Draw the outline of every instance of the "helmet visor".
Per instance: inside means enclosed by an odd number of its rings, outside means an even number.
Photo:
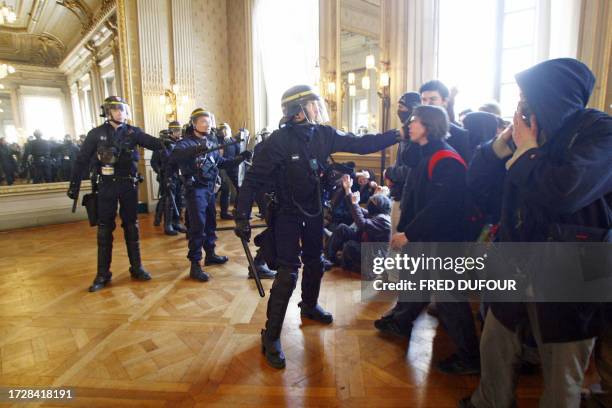
[[[117,113],[115,113],[113,117],[113,111],[117,112],[121,112],[122,122],[127,121],[131,119],[131,113],[129,105],[126,103],[118,101],[111,101],[105,103],[106,118],[109,120],[111,119],[116,120]]]
[[[329,122],[329,117],[325,102],[319,97],[315,99],[311,99],[300,103],[300,106],[304,114],[306,119],[309,123],[316,124],[324,124]]]

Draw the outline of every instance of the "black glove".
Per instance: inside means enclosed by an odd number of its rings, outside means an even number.
[[[67,196],[71,199],[73,200],[77,198],[78,198],[80,187],[80,182],[72,181],[71,181],[67,192]]]
[[[251,227],[248,219],[236,219],[235,221],[236,225],[234,231],[236,235],[237,236],[242,239],[244,239],[247,241],[251,240],[250,239],[251,233]]]
[[[246,150],[242,152],[239,155],[242,157],[243,161],[249,161],[252,157],[252,152]]]
[[[208,153],[208,148],[206,144],[200,144],[195,147],[195,151],[196,155],[197,156]]]

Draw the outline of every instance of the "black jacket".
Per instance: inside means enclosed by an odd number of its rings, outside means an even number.
[[[470,158],[470,149],[469,132],[457,125],[451,122],[449,127],[449,131],[450,135],[446,141],[467,163]]]
[[[457,160],[450,158],[439,160],[434,167],[431,180],[428,174],[428,166],[432,155],[441,150],[449,150],[454,151],[450,145],[443,141],[434,141],[420,147],[421,157],[419,162],[410,173],[406,182],[406,186],[402,195],[401,214],[397,230],[405,233],[409,241],[416,242],[454,242],[463,240],[463,222],[465,218],[465,207],[464,198],[466,191],[466,167]]]
[[[525,151],[506,172],[504,165],[508,158],[501,160],[494,154],[492,142],[484,145],[477,151],[470,169],[470,186],[473,191],[480,190],[482,196],[493,202],[498,194],[502,196],[500,234],[501,242],[542,242],[548,239],[550,225],[554,223],[605,228],[611,228],[612,214],[606,213],[603,204],[604,196],[612,206],[612,118],[604,113],[585,108],[594,84],[594,77],[585,65],[573,59],[556,59],[539,64],[517,75],[517,81],[535,115],[542,134],[540,147]],[[600,305],[593,303],[537,303],[537,311],[544,342],[565,342],[591,338],[597,334],[598,329]],[[493,303],[491,308],[498,320],[511,330],[527,317],[523,303]]]
[[[239,219],[249,219],[253,201],[257,192],[265,189],[272,179],[279,201],[281,211],[298,214],[297,203],[306,211],[315,211],[322,205],[317,201],[320,197],[317,191],[320,187],[320,175],[332,153],[339,152],[366,154],[381,150],[397,142],[397,131],[393,130],[380,135],[367,135],[360,137],[350,134],[346,134],[329,126],[318,125],[317,126],[289,124],[273,132],[253,158],[253,165],[246,173],[238,199],[237,210]]]
[[[359,234],[360,242],[389,242],[391,235],[391,219],[389,215],[385,214],[377,214],[373,216],[370,216],[368,211],[360,207],[359,204],[352,204],[351,195],[345,195],[345,199],[353,220],[357,228],[357,233]]]
[[[174,172],[180,170],[180,174],[185,178],[185,184],[186,188],[197,187],[212,187],[216,181],[220,169],[226,169],[238,166],[243,160],[242,156],[238,156],[232,160],[228,160],[221,156],[220,151],[216,150],[202,154],[201,149],[204,145],[206,149],[217,147],[217,138],[211,134],[201,138],[189,132],[184,138],[177,143],[170,156],[169,163],[166,168],[168,172]]]
[[[78,183],[86,175],[92,164],[99,173],[101,163],[96,153],[102,148],[107,148],[112,149],[117,157],[117,161],[114,166],[115,170],[115,176],[122,177],[135,176],[137,172],[137,163],[139,159],[139,154],[137,150],[138,146],[153,150],[160,150],[163,146],[160,139],[147,134],[137,127],[125,124],[121,125],[116,129],[107,122],[102,125],[90,130],[85,139],[77,156],[77,158],[72,170],[71,180]]]
[[[472,112],[467,114],[463,120],[463,124],[469,135],[468,139],[469,141],[468,157],[465,158],[466,162],[470,162],[477,148],[481,145],[493,139],[496,135],[498,124],[498,118],[493,114],[486,112]]]

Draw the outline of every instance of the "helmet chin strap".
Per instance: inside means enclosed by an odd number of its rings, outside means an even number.
[[[115,120],[112,117],[107,121],[112,122],[118,125],[122,125],[126,123],[125,121],[123,122],[119,122]]]

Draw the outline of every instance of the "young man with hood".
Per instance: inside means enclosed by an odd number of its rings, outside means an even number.
[[[585,108],[596,80],[586,65],[574,59],[563,58],[543,62],[515,75],[522,97],[512,125],[495,139],[478,149],[472,163],[469,180],[472,187],[483,191],[500,191],[498,186],[503,183],[501,219],[499,235],[501,242],[526,242],[561,241],[549,232],[552,225],[610,229],[610,205],[612,190],[612,119],[603,112]],[[507,407],[516,405],[515,392],[517,381],[516,363],[521,351],[521,327],[530,327],[535,337],[541,358],[544,383],[539,407],[579,407],[580,393],[584,375],[598,330],[600,303],[492,303],[486,318],[481,341],[481,382],[474,394],[460,403],[464,407]],[[516,147],[515,152],[510,146],[511,138]]]

